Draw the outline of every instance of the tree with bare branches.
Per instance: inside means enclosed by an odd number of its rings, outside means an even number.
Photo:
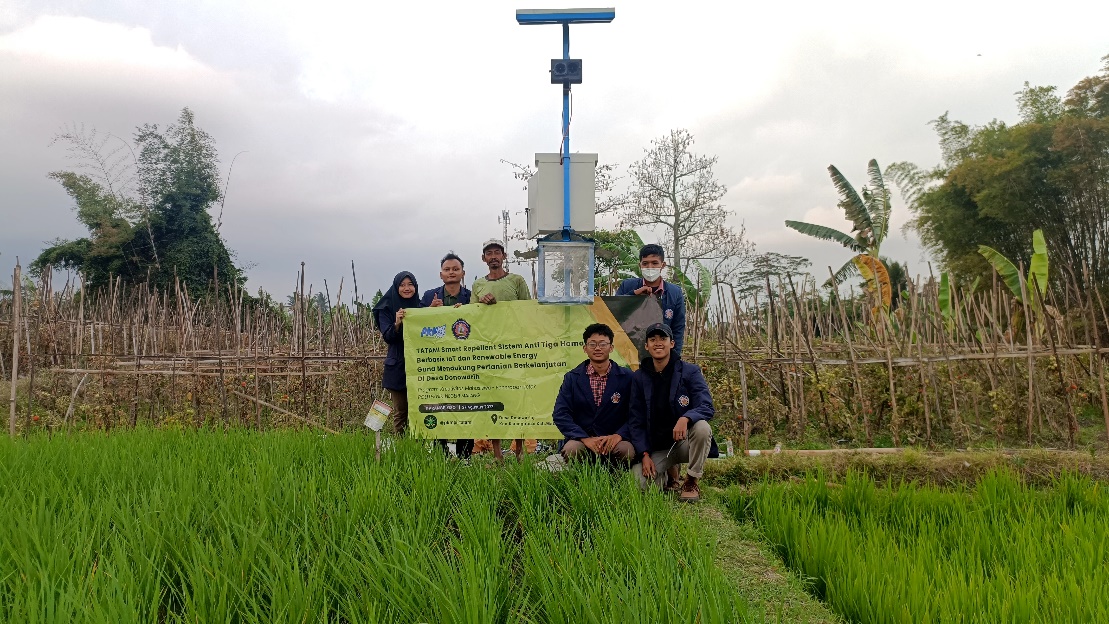
[[[730,213],[720,201],[726,193],[726,187],[716,180],[713,171],[718,157],[695,154],[692,150],[694,138],[686,129],[676,129],[652,141],[643,158],[629,166],[630,189],[615,202],[624,227],[645,227],[653,231],[661,229],[673,266],[688,275],[693,260],[714,268],[713,273],[718,274],[719,268],[730,264],[737,265],[752,252],[753,246],[746,240],[742,228],[738,231],[726,223]]]

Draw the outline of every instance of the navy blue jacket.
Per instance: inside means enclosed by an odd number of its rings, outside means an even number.
[[[632,437],[628,422],[629,391],[633,374],[631,370],[611,362],[600,406],[595,405],[587,369],[591,362],[586,361],[567,372],[554,404],[553,421],[567,440],[615,434],[620,434],[623,439],[630,441]]]
[[[377,325],[385,342],[389,345],[383,371],[382,386],[389,390],[406,391],[406,379],[402,327],[396,327],[395,322],[395,312],[390,309],[386,308],[376,312],[377,316]]]
[[[436,295],[441,301],[444,297],[444,285],[438,287],[427,291],[423,294],[421,301],[421,307],[430,307],[431,303]],[[465,304],[470,304],[471,291],[462,285],[458,297],[458,303]]]
[[[682,350],[686,325],[686,314],[684,293],[680,287],[664,280],[663,285],[663,293],[659,301],[663,312],[663,322],[670,327],[674,335],[675,344],[674,352],[680,355]],[[634,295],[634,291],[643,286],[646,282],[641,278],[629,278],[622,281],[616,293],[617,296]]]
[[[711,420],[715,412],[712,400],[706,380],[698,366],[678,359],[675,363],[669,395],[671,409],[677,418],[684,417],[689,418],[689,427],[701,420]],[[646,358],[639,369],[633,375],[629,413],[629,417],[633,438],[632,442],[638,457],[647,451],[668,450],[666,449],[649,448],[649,430],[651,419],[652,394],[654,383],[648,371],[654,366],[651,358]],[[718,455],[714,442],[710,456]]]

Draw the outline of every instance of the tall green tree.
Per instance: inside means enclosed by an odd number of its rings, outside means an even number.
[[[77,171],[57,171],[50,174],[75,201],[78,220],[88,229],[90,236],[74,240],[55,240],[31,265],[37,271],[49,266],[72,269],[83,273],[90,288],[100,286],[117,276],[128,282],[150,281],[166,289],[178,278],[196,293],[207,289],[215,275],[222,282],[245,282],[242,271],[233,264],[232,256],[213,223],[210,209],[222,207],[218,155],[213,138],[196,125],[193,113],[185,107],[176,122],[163,129],[149,123],[136,129],[133,145],[117,137],[73,128],[55,138],[68,146]]]
[[[785,220],[785,226],[818,239],[834,241],[857,254],[865,254],[878,261],[881,244],[888,234],[891,210],[890,196],[877,161],[872,159],[868,164],[868,184],[859,193],[834,165],[829,165],[828,170],[839,197],[838,206],[852,226],[850,233],[826,226],[791,220]],[[834,274],[839,283],[859,270],[854,256]]]
[[[1052,280],[1075,279],[1082,285],[1109,288],[1109,55],[1100,73],[1080,81],[1062,98],[1052,86],[1025,86],[1016,95],[1020,120],[1012,125],[998,119],[976,128],[949,118],[946,113],[932,122],[940,141],[942,163],[928,170],[909,163],[895,163],[885,172],[899,187],[914,215],[910,226],[918,232],[926,248],[959,280],[966,281],[990,273],[991,267],[978,248],[984,244],[1018,265],[1029,266],[1033,256],[1026,242],[1038,228],[1063,271],[1053,272]]]

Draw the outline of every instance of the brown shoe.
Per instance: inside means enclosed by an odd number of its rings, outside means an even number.
[[[682,478],[675,479],[671,476],[668,475],[667,483],[663,491],[668,494],[675,494],[680,492],[682,488],[683,482]]]
[[[691,503],[699,501],[700,497],[700,491],[697,477],[687,476],[684,483],[681,488],[679,499],[682,502],[687,502]]]

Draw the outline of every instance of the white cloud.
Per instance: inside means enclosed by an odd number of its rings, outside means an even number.
[[[23,58],[31,57],[48,62],[61,62],[79,67],[86,67],[91,65],[121,69],[131,67],[164,70],[198,70],[203,66],[179,46],[175,48],[155,46],[149,29],[102,22],[82,17],[56,16],[41,16],[28,26],[0,37],[0,52]]]

